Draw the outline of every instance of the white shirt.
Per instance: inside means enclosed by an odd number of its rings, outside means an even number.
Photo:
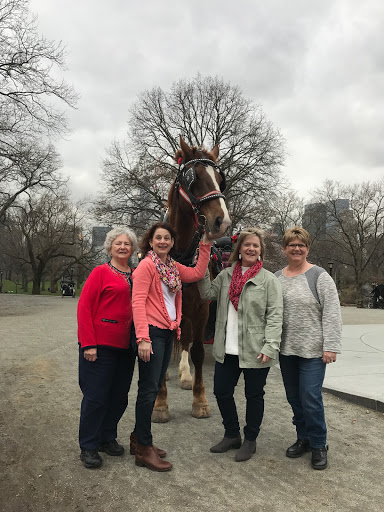
[[[176,319],[176,311],[175,302],[176,294],[171,292],[169,287],[162,281],[161,282],[162,290],[163,292],[164,300],[167,310],[169,316],[171,321],[175,321]]]
[[[229,301],[227,319],[226,332],[225,353],[232,355],[238,355],[238,313],[235,309],[231,301]],[[250,268],[241,266],[242,274],[244,274]]]

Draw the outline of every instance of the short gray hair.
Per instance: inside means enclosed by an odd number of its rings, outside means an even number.
[[[138,248],[138,244],[136,235],[130,228],[122,226],[118,226],[113,229],[107,233],[106,238],[104,242],[104,249],[109,256],[113,242],[119,235],[126,235],[129,239],[132,245],[132,253],[136,252]]]

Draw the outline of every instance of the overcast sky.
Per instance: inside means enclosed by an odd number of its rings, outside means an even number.
[[[187,2],[172,0],[65,0],[31,0],[31,11],[38,15],[40,33],[51,39],[64,41],[69,53],[67,60],[69,69],[64,76],[81,95],[77,110],[68,113],[72,132],[65,141],[58,141],[57,146],[62,156],[64,174],[71,176],[71,188],[76,198],[97,191],[101,160],[113,139],[124,137],[129,108],[140,92],[158,85],[168,91],[172,82],[184,78],[192,78],[197,74],[218,76],[241,88],[245,96],[259,104],[287,141],[287,157],[284,171],[296,191],[307,200],[310,192],[328,178],[351,183],[381,178],[384,174],[384,0],[274,0],[265,1],[251,0],[194,0]]]

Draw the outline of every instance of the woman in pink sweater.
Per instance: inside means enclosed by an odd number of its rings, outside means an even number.
[[[136,465],[146,466],[155,471],[169,471],[173,465],[164,459],[166,452],[153,446],[151,430],[151,417],[156,397],[168,367],[172,351],[174,330],[180,338],[182,282],[188,283],[197,281],[203,278],[209,262],[211,244],[205,235],[199,249],[199,258],[195,268],[187,267],[175,261],[169,256],[174,244],[176,233],[169,223],[158,222],[145,233],[140,247],[146,256],[141,262],[133,275],[133,295],[132,300],[134,321],[138,345],[139,367],[139,377],[135,428],[131,436],[131,443],[136,455]]]

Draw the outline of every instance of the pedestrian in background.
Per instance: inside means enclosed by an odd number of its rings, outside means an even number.
[[[135,235],[129,228],[118,227],[108,232],[103,246],[110,257],[110,261],[95,268],[88,277],[82,291],[78,304],[79,382],[83,395],[82,399],[79,431],[80,457],[85,467],[94,468],[101,466],[102,460],[98,452],[102,451],[112,456],[121,456],[124,452],[124,447],[117,443],[117,425],[128,405],[128,393],[130,388],[136,356],[135,347],[130,343],[132,324],[131,280],[132,269],[127,262],[137,248],[137,240]]]
[[[287,449],[286,456],[292,458],[301,457],[306,451],[312,451],[312,468],[319,470],[327,468],[327,432],[322,394],[322,388],[327,364],[335,362],[341,347],[341,310],[337,291],[334,281],[323,268],[313,265],[307,261],[310,245],[310,234],[300,226],[286,230],[283,239],[283,250],[288,261],[288,265],[276,274],[281,283],[283,291],[284,309],[283,332],[280,353],[280,365],[287,398],[293,410],[293,423],[296,427],[297,441]]]

